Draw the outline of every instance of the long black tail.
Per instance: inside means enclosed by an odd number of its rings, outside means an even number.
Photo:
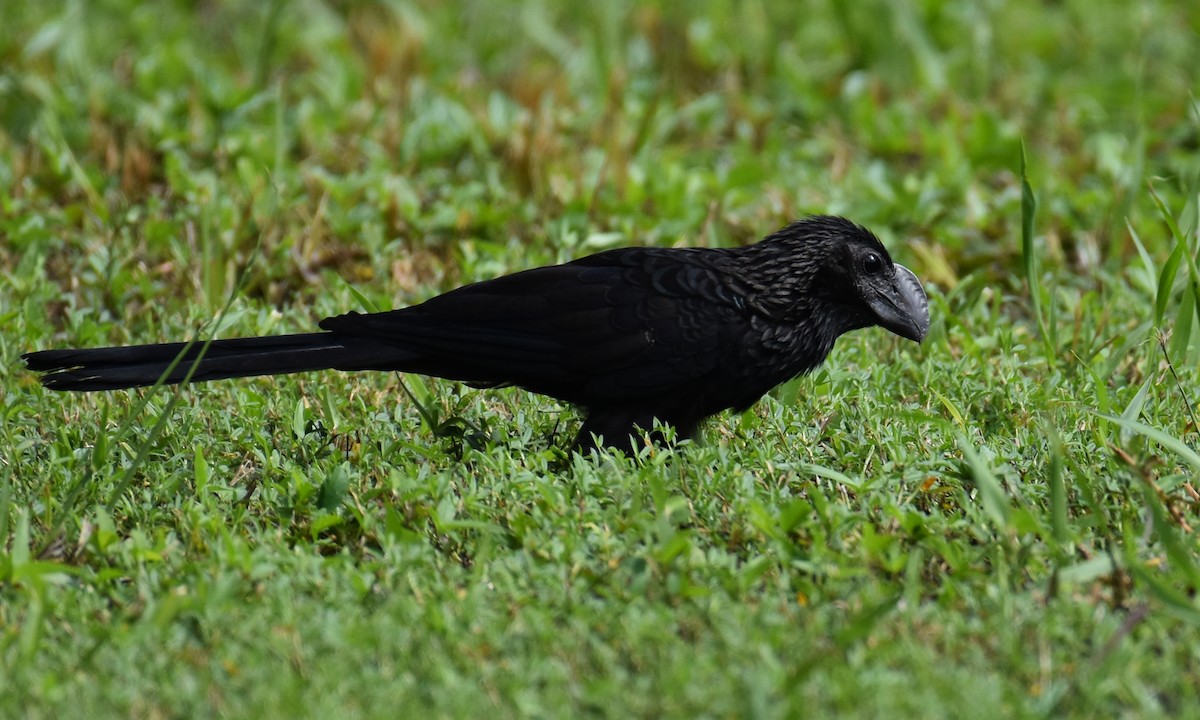
[[[413,355],[400,349],[337,333],[320,332],[275,336],[214,340],[205,348],[203,343],[173,343],[90,349],[65,349],[33,352],[22,355],[29,369],[43,373],[41,383],[51,390],[98,391],[150,386],[162,379],[167,384],[181,383],[191,372],[190,383],[230,378],[282,374],[328,369],[357,370],[395,368]]]

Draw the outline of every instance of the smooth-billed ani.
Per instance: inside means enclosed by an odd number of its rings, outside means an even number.
[[[875,325],[919,343],[930,327],[926,296],[915,274],[894,262],[878,239],[864,228],[841,217],[814,216],[793,223],[753,245],[729,249],[631,247],[606,251],[563,264],[533,269],[461,287],[409,308],[371,314],[349,313],[320,321],[321,333],[93,349],[64,349],[33,352],[21,356],[48,389],[80,391],[112,390],[167,383],[290,373],[327,369],[403,371],[462,381],[479,388],[513,385],[574,404],[586,415],[575,444],[582,451],[600,444],[629,450],[636,446],[637,429],[650,430],[655,419],[674,426],[680,437],[692,436],[704,419],[725,409],[747,409],[770,389],[819,365],[842,333]]]

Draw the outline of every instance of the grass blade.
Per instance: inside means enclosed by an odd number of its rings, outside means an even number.
[[[971,477],[979,491],[985,512],[999,529],[1007,529],[1010,524],[1010,506],[1007,495],[1000,482],[987,464],[980,456],[965,435],[959,434],[959,444],[971,473]]]
[[[1200,456],[1185,443],[1177,438],[1161,430],[1128,418],[1096,414],[1098,418],[1118,425],[1150,439],[1175,453],[1184,461],[1193,468],[1195,472],[1200,473]]]
[[[1068,524],[1067,499],[1066,487],[1063,478],[1063,451],[1061,439],[1056,429],[1047,423],[1046,431],[1049,441],[1050,460],[1047,477],[1050,499],[1050,507],[1052,534],[1055,542],[1061,546],[1068,544],[1071,540]]]
[[[1055,358],[1055,343],[1048,328],[1043,303],[1043,292],[1034,249],[1033,232],[1037,203],[1036,197],[1028,178],[1025,147],[1022,141],[1020,155],[1021,199],[1021,241],[1024,270],[1036,321],[1045,347],[1048,361],[1053,363]]]

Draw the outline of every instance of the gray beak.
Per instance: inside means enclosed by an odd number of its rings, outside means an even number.
[[[930,321],[927,297],[920,282],[914,274],[902,265],[894,264],[894,280],[891,286],[877,292],[870,303],[876,316],[876,324],[902,337],[920,343],[928,332]]]

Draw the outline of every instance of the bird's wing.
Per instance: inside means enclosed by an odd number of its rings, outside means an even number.
[[[567,264],[535,269],[465,286],[408,309],[367,315],[351,313],[322,321],[323,329],[402,347],[420,356],[399,369],[486,384],[513,384],[582,404],[670,390],[709,373],[720,360],[722,347],[741,312],[736,285],[693,251],[631,248],[607,252]]]

